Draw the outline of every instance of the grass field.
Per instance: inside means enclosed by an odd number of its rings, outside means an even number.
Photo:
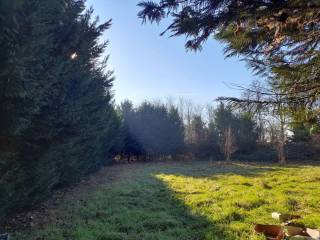
[[[315,228],[320,227],[320,166],[292,166],[282,167],[275,165],[258,165],[237,163],[226,165],[202,161],[196,162],[152,163],[112,166],[103,170],[97,176],[92,178],[89,185],[85,188],[78,186],[71,196],[67,196],[55,207],[49,211],[48,216],[44,219],[40,219],[30,232],[18,233],[14,236],[13,240],[57,240],[61,239],[76,240],[157,240],[178,239],[182,240],[221,239],[264,239],[260,236],[254,236],[252,228],[254,223],[277,223],[271,217],[271,212],[292,213],[303,215],[301,222]]]

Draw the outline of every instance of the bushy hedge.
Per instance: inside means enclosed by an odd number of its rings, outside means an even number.
[[[0,5],[0,142],[0,220],[14,211],[34,204],[49,195],[52,189],[59,186],[77,181],[87,174],[95,170],[112,158],[116,150],[120,123],[113,106],[111,90],[113,78],[111,72],[105,71],[106,63],[99,60],[106,47],[106,43],[99,43],[99,38],[104,31],[109,28],[110,22],[99,25],[96,21],[91,20],[92,11],[84,12],[85,8],[84,1],[68,0],[27,0],[3,0]]]

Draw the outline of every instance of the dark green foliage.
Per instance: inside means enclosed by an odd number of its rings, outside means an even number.
[[[135,111],[131,102],[127,100],[123,102],[120,105],[119,111],[122,119],[121,132],[122,144],[120,150],[121,154],[127,157],[127,160],[130,161],[130,157],[133,156],[138,156],[144,154],[141,144],[138,142],[137,137],[132,134],[131,127],[132,121],[134,121],[135,117]]]
[[[209,154],[210,155],[214,154],[214,157],[220,156],[219,136],[219,135],[218,131],[214,122],[210,121],[208,125],[207,136],[207,144],[206,144],[208,148]]]
[[[238,152],[243,153],[248,153],[256,148],[258,140],[258,129],[257,125],[252,116],[248,113],[243,113],[235,114],[230,107],[225,105],[221,103],[217,108],[215,112],[214,118],[214,122],[217,131],[220,137],[220,141],[223,141],[223,136],[225,131],[230,127],[235,136],[237,148],[238,148]]]
[[[215,124],[219,135],[222,135],[224,131],[231,127],[234,129],[235,129],[236,118],[232,111],[232,109],[228,106],[227,106],[222,103],[220,103],[215,111],[214,120],[214,122]]]
[[[296,142],[303,141],[301,142],[309,141],[312,137],[314,135],[320,132],[320,123],[319,114],[313,109],[308,108],[305,106],[300,106],[292,108],[292,110],[290,113],[291,120],[290,124],[293,134],[292,140]]]
[[[319,19],[318,12],[320,6],[318,0],[310,1],[288,1],[284,0],[274,1],[259,0],[255,1],[219,0],[215,1],[209,0],[161,0],[157,1],[141,1],[138,5],[142,8],[138,15],[145,21],[158,22],[167,17],[172,16],[172,23],[166,31],[171,32],[173,36],[182,35],[186,35],[189,39],[185,46],[192,49],[199,49],[208,38],[213,35],[222,40],[227,40],[228,45],[226,51],[231,54],[236,53],[245,54],[249,52],[259,56],[263,55],[268,47],[269,53],[273,54],[290,53],[290,57],[297,57],[297,51],[305,50],[314,51],[313,44],[317,44],[318,30],[319,26],[317,24]],[[286,45],[290,48],[284,49],[280,49]]]
[[[203,158],[215,155],[220,152],[215,147],[215,146],[218,142],[215,135],[215,129],[212,129],[208,128],[201,115],[194,115],[191,121],[191,129],[188,143],[189,153],[190,153],[196,157]]]
[[[113,108],[111,90],[112,84],[112,73],[105,71],[106,61],[98,62],[105,49],[107,43],[101,43],[97,40],[105,30],[109,28],[110,22],[100,25],[91,19],[92,10],[84,12],[84,1],[66,0],[55,1],[47,0],[40,1],[36,0],[24,1],[16,0],[12,1],[1,1],[0,20],[0,117],[0,219],[14,210],[31,205],[47,196],[52,189],[63,184],[69,184],[79,180],[83,176],[97,169],[116,153],[117,137],[120,122]]]
[[[237,118],[236,131],[235,131],[238,143],[239,149],[239,151],[245,153],[249,153],[252,151],[254,151],[257,145],[258,139],[258,130],[256,122],[253,120],[252,116],[248,113],[241,113]]]
[[[168,108],[164,105],[160,104],[154,104],[147,102],[142,103],[139,107],[133,108],[132,104],[128,101],[122,103],[120,108],[123,118],[124,148],[123,153],[126,155],[139,155],[162,156],[166,156],[181,153],[184,145],[184,128],[182,120],[176,108],[172,107]]]

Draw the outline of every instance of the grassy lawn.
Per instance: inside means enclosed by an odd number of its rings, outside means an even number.
[[[277,223],[271,217],[271,212],[292,213],[304,216],[300,221],[311,227],[320,227],[320,166],[288,166],[240,164],[221,165],[201,161],[183,163],[151,163],[115,166],[102,170],[98,179],[92,178],[93,184],[70,197],[65,197],[58,206],[50,210],[45,224],[36,225],[31,232],[17,233],[13,240],[56,240],[60,239],[77,240],[154,240],[159,239],[163,240],[176,239],[186,240],[207,239],[264,239],[253,235],[252,227],[254,223]]]

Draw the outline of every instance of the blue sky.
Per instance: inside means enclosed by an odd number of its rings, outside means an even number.
[[[238,91],[230,88],[227,84],[234,83],[244,85],[248,85],[253,78],[251,71],[246,68],[245,63],[236,58],[225,59],[222,52],[223,46],[215,40],[209,40],[206,44],[201,52],[187,52],[184,47],[185,40],[184,37],[175,38],[161,37],[159,35],[166,27],[165,23],[159,25],[153,24],[141,24],[141,20],[137,16],[139,9],[137,6],[138,0],[87,0],[87,6],[92,6],[95,11],[95,15],[99,16],[101,21],[105,21],[111,18],[113,21],[112,28],[104,34],[103,39],[111,41],[106,53],[110,54],[109,68],[115,71],[114,91],[116,102],[118,103],[125,99],[131,99],[134,103],[138,103],[146,99],[159,99],[166,100],[169,96],[175,99],[182,97],[191,99],[198,104],[204,104],[209,103],[219,96],[235,96],[239,95]]]

